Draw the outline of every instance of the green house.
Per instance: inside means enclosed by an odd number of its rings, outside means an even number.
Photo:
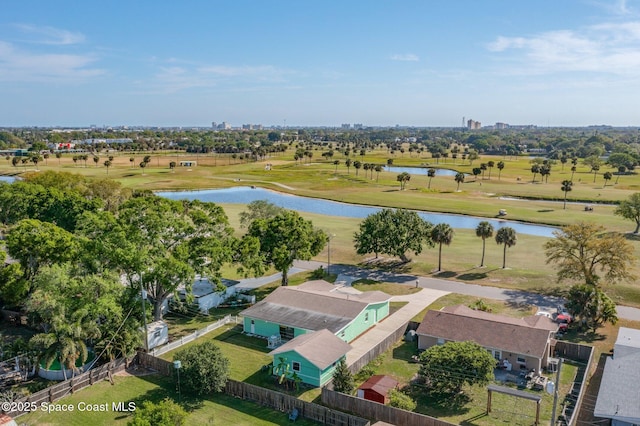
[[[289,377],[294,373],[304,382],[313,386],[321,387],[331,380],[336,366],[352,347],[327,330],[321,330],[301,335],[280,346],[268,354],[274,357],[273,374],[286,371]]]
[[[288,341],[307,333],[327,329],[346,343],[352,341],[389,315],[389,295],[380,291],[362,292],[352,288],[334,284],[321,280],[307,282],[298,286],[279,287],[263,300],[240,313],[243,317],[243,331],[248,334],[268,338],[275,338],[279,341]]]

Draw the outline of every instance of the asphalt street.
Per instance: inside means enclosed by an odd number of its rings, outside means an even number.
[[[518,305],[524,304],[537,306],[542,309],[553,310],[564,301],[561,298],[517,290],[463,283],[463,282],[405,274],[396,274],[386,271],[363,269],[352,265],[330,264],[331,273],[351,276],[357,279],[370,279],[380,281],[416,285],[420,287],[492,299],[503,300],[511,304]],[[626,306],[618,305],[617,312],[620,319],[640,321],[640,309]],[[296,261],[293,266],[300,270],[314,270],[320,267],[327,267],[327,263],[315,261]]]

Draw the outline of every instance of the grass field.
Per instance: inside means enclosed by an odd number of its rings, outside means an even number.
[[[337,169],[329,162],[295,163],[292,150],[261,162],[241,162],[225,155],[188,155],[184,153],[148,153],[153,157],[147,168],[132,167],[129,158],[133,156],[138,163],[146,153],[114,153],[114,165],[107,171],[100,160],[97,168],[90,157],[85,168],[82,162],[74,163],[68,154],[59,160],[51,158],[37,167],[41,170],[61,170],[97,178],[114,178],[126,186],[144,189],[182,189],[219,188],[237,185],[254,185],[300,195],[355,203],[494,217],[499,209],[507,209],[509,218],[529,222],[561,225],[583,220],[602,224],[610,231],[626,233],[634,229],[633,223],[613,214],[614,206],[596,203],[620,201],[640,189],[640,175],[632,174],[614,177],[605,188],[602,174],[609,168],[603,167],[595,181],[587,166],[579,164],[575,173],[573,190],[566,195],[579,204],[568,204],[564,210],[562,203],[549,201],[563,199],[560,182],[571,177],[571,164],[554,166],[548,182],[542,183],[539,175],[534,184],[529,158],[483,156],[472,165],[450,159],[437,163],[425,156],[396,155],[393,159],[396,166],[436,167],[451,168],[468,173],[482,162],[505,161],[505,167],[498,178],[497,167],[478,178],[469,177],[458,192],[453,178],[435,175],[430,184],[427,176],[413,175],[406,191],[400,191],[394,173],[383,172],[372,176],[340,164]],[[481,252],[481,242],[472,230],[457,229],[452,244],[443,248],[443,271],[436,275],[437,250],[425,249],[400,271],[486,285],[555,294],[565,291],[571,283],[557,284],[553,267],[547,264],[543,249],[545,238],[519,235],[517,245],[507,250],[507,269],[502,269],[502,249],[491,241],[487,241],[486,268],[478,268]],[[332,216],[302,214],[318,227],[337,236],[331,241],[332,263],[360,264],[367,259],[356,254],[353,245],[353,236],[361,220]],[[640,307],[640,288],[635,281],[605,286],[606,291],[616,303]],[[246,207],[227,203],[224,207],[238,236],[244,232],[239,225],[238,214]],[[385,164],[390,156],[384,149],[366,153],[359,161]],[[169,171],[169,161],[195,160],[199,165],[191,169],[179,167]],[[33,170],[33,164],[28,167],[14,167],[8,163],[0,165],[0,172],[11,173]],[[640,240],[627,233],[636,253],[640,253]],[[225,268],[225,276],[236,277],[235,268]],[[584,203],[594,204],[594,211],[584,212]],[[640,276],[640,264],[630,267],[636,276]],[[326,249],[315,258],[322,261],[327,259]],[[538,200],[505,199],[505,197],[537,198]],[[263,165],[268,162],[274,166],[268,172]]]
[[[111,402],[135,402],[139,408],[143,401],[158,402],[167,397],[177,401],[181,400],[181,404],[189,414],[186,424],[193,425],[282,425],[289,424],[288,415],[268,408],[222,394],[217,394],[201,398],[197,398],[184,392],[180,396],[176,389],[176,384],[173,379],[155,375],[139,377],[129,377],[115,376],[113,386],[107,381],[102,382],[60,400],[56,404],[71,404],[78,409],[80,403],[89,404],[108,404],[109,410],[104,412],[81,412],[76,409],[71,416],[69,413],[50,413],[37,411],[16,419],[19,424],[43,426],[47,425],[82,426],[90,425],[95,426],[126,425],[132,418],[132,414],[114,412],[111,408]],[[299,418],[295,424],[310,425],[315,423]]]

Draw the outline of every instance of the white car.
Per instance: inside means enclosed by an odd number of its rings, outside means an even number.
[[[542,316],[544,316],[550,319],[554,319],[553,318],[552,314],[546,311],[539,310],[535,315]]]

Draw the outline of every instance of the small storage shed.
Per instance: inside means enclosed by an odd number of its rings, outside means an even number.
[[[168,326],[165,322],[160,320],[147,324],[147,341],[149,350],[162,345],[168,342],[169,338],[168,333]]]
[[[383,404],[387,404],[389,402],[388,393],[391,389],[396,389],[399,384],[396,380],[389,376],[385,375],[375,375],[370,377],[367,381],[360,386],[357,391],[357,397],[360,398],[376,402]]]

